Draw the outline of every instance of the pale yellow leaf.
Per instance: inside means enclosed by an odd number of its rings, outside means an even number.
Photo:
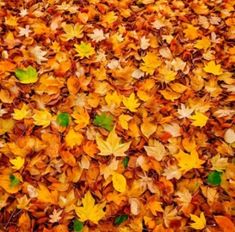
[[[113,154],[115,156],[125,156],[125,152],[128,150],[131,143],[131,141],[126,143],[121,143],[121,138],[117,136],[116,132],[115,131],[115,126],[111,132],[110,132],[106,141],[101,138],[100,136],[96,136],[96,141],[98,148],[100,151],[99,155],[104,156],[108,156]]]

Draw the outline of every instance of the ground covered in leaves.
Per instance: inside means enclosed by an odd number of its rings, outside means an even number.
[[[45,232],[89,231],[100,232],[178,232],[182,231],[235,232],[235,161],[234,157],[235,139],[234,77],[235,49],[234,45],[235,35],[234,0],[73,0],[69,1],[55,0],[0,0],[0,9],[0,184],[0,231]]]

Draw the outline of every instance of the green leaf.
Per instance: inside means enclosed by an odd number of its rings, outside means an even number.
[[[29,66],[25,69],[19,69],[19,68],[15,70],[15,74],[16,76],[22,84],[28,84],[37,82],[38,78],[38,74],[36,69],[31,66]]]
[[[113,127],[113,120],[112,116],[107,115],[106,113],[102,113],[101,115],[96,115],[94,120],[93,123],[97,126],[99,126],[106,129],[106,130],[111,131]]]
[[[63,113],[58,114],[56,121],[59,125],[63,127],[67,127],[69,124],[69,114],[65,112]]]
[[[128,166],[129,161],[129,157],[125,157],[123,160],[123,164],[124,168],[127,168]]]
[[[17,177],[12,174],[9,176],[10,182],[10,187],[14,187],[17,186],[20,182],[20,181]]]
[[[128,219],[128,215],[124,214],[122,215],[121,215],[115,218],[114,223],[115,225],[119,225]]]
[[[73,223],[73,230],[76,232],[81,232],[83,229],[83,223],[81,222],[77,219],[75,219]]]
[[[221,181],[221,177],[222,173],[217,171],[214,171],[210,172],[207,178],[208,185],[209,184],[216,186],[220,185]]]

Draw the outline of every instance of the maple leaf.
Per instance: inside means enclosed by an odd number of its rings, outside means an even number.
[[[62,217],[61,215],[63,212],[63,210],[58,210],[54,209],[52,213],[52,214],[49,215],[49,219],[50,217],[49,222],[52,223],[56,223],[60,221]]]
[[[204,36],[201,40],[197,40],[196,44],[193,46],[199,49],[203,49],[206,50],[210,47],[211,43],[209,38],[205,37]]]
[[[188,24],[187,23],[187,27],[184,31],[186,38],[191,39],[189,40],[193,40],[195,39],[199,36],[198,32],[198,28],[193,26],[194,25]]]
[[[204,67],[203,70],[208,73],[210,73],[214,75],[221,75],[223,72],[221,68],[221,66],[219,63],[218,65],[214,62],[216,61],[212,61],[208,62]]]
[[[72,147],[81,145],[82,141],[83,141],[83,137],[82,134],[78,133],[80,132],[73,131],[75,130],[71,128],[65,137],[65,141],[67,145],[67,146]]]
[[[99,155],[104,156],[108,156],[113,154],[115,156],[125,156],[125,152],[128,150],[131,143],[131,141],[126,143],[120,143],[121,139],[121,138],[118,137],[115,131],[115,126],[109,134],[108,137],[105,142],[100,136],[96,136],[96,141],[98,148],[100,151]]]
[[[177,213],[177,209],[172,206],[174,205],[168,205],[170,206],[166,206],[165,210],[164,208],[163,217],[164,223],[168,229],[169,225],[170,227],[170,221],[174,220],[180,217],[178,216],[176,216],[178,212]]]
[[[19,27],[19,36],[23,36],[28,37],[29,35],[32,31],[30,29],[29,25],[26,25],[25,28]]]
[[[52,116],[48,111],[44,110],[37,110],[35,114],[33,115],[34,123],[35,125],[40,126],[46,127],[50,125],[52,118]]]
[[[143,50],[149,49],[148,48],[150,45],[149,41],[151,40],[149,39],[144,36],[142,36],[140,40],[140,48]]]
[[[31,66],[29,66],[25,69],[19,69],[19,68],[15,70],[15,74],[18,79],[19,79],[20,83],[24,84],[28,84],[37,82],[38,78],[38,74],[36,70],[36,69]]]
[[[96,115],[94,120],[93,121],[94,124],[98,126],[102,127],[109,131],[111,131],[113,127],[113,120],[112,116],[107,115],[106,113],[102,113],[101,115]]]
[[[194,112],[196,113],[189,118],[193,120],[193,121],[192,125],[196,126],[203,127],[206,125],[208,118],[207,116],[200,112]]]
[[[105,179],[105,180],[115,172],[113,171],[116,171],[118,167],[119,161],[114,158],[114,160],[113,158],[109,165],[105,165],[103,166],[102,164],[100,171],[102,176],[103,175]]]
[[[177,199],[176,199],[179,203],[180,207],[181,205],[183,209],[184,208],[188,207],[191,202],[192,198],[192,196],[188,189],[184,188],[180,191],[177,191],[175,194],[176,197],[177,195]]]
[[[89,124],[90,120],[90,117],[86,109],[82,107],[76,107],[74,112],[73,112],[72,116],[75,120],[75,123],[79,125],[76,126],[76,130],[77,128],[80,129],[85,127]]]
[[[105,215],[105,213],[103,209],[104,208],[106,203],[105,202],[100,204],[95,204],[95,200],[92,196],[89,190],[85,195],[82,201],[83,206],[81,207],[77,207],[75,208],[75,212],[82,222],[89,220],[94,223],[97,224],[98,224],[99,220],[101,220]]]
[[[126,180],[124,176],[123,175],[116,172],[115,171],[112,175],[112,180],[113,186],[115,190],[121,193],[125,192],[126,188]]]
[[[25,160],[25,159],[19,156],[15,157],[17,158],[11,159],[9,160],[11,164],[12,164],[14,169],[18,170],[22,168],[24,166]]]
[[[216,171],[220,172],[226,169],[228,165],[228,158],[221,158],[219,153],[218,155],[217,153],[217,155],[211,158],[212,170],[216,170]]]
[[[180,107],[177,111],[180,116],[179,115],[180,120],[182,118],[190,118],[191,114],[193,113],[194,109],[187,107],[183,104],[181,102],[181,110]]]
[[[181,150],[176,154],[174,155],[175,157],[178,161],[178,165],[183,173],[185,173],[190,170],[196,168],[201,168],[201,166],[205,161],[199,159],[198,154],[196,150],[192,150],[190,153],[190,155],[186,153],[185,153]]]
[[[92,34],[88,34],[88,35],[93,41],[98,42],[99,42],[106,39],[106,38],[102,29],[94,29]]]
[[[82,38],[83,36],[83,26],[78,24],[77,22],[74,26],[74,24],[66,24],[62,26],[65,32],[66,33],[62,35],[61,38],[64,41],[68,41],[75,38]]]
[[[137,98],[136,97],[134,93],[132,93],[129,97],[125,97],[125,95],[122,100],[122,101],[125,107],[132,112],[136,112],[137,111],[137,107],[139,107],[140,103],[139,103]]]
[[[149,52],[142,58],[143,62],[140,66],[140,70],[147,73],[148,74],[153,75],[154,71],[155,73],[156,68],[160,66],[161,65],[161,61],[158,59],[157,54],[150,52]]]
[[[38,64],[40,64],[44,61],[47,61],[47,58],[43,57],[47,54],[47,52],[42,50],[40,46],[36,45],[36,46],[30,49],[30,52],[33,56]]]
[[[118,18],[118,15],[117,17],[114,11],[110,11],[112,12],[109,12],[105,15],[103,17],[103,22],[110,24],[114,23]]]
[[[193,214],[190,214],[191,220],[194,221],[194,222],[189,225],[194,229],[199,230],[203,230],[201,229],[205,228],[206,224],[206,220],[205,216],[203,212],[201,212],[200,215],[200,217],[197,216]]]
[[[22,107],[20,108],[22,109],[14,109],[14,113],[12,114],[13,118],[13,119],[17,120],[21,120],[25,118],[29,118],[30,116],[31,111],[30,110],[28,106],[29,105],[27,105],[23,103]]]
[[[77,55],[81,58],[85,58],[84,57],[88,58],[92,55],[95,54],[95,50],[94,49],[91,45],[90,43],[81,42],[78,46],[78,44],[73,45],[75,46],[75,51],[79,54]]]
[[[25,195],[19,198],[17,198],[17,204],[18,202],[17,207],[19,209],[28,210],[29,208],[29,204],[31,200],[32,199],[27,199],[29,198]]]
[[[120,105],[122,101],[122,99],[120,95],[115,91],[111,93],[109,92],[107,93],[105,97],[105,100],[109,106],[113,105],[117,106],[121,106]]]

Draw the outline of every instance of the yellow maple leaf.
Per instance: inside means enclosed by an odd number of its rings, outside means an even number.
[[[148,74],[153,75],[153,74],[157,67],[159,67],[161,65],[161,61],[158,58],[156,54],[157,53],[149,52],[142,58],[143,62],[140,66],[140,70],[147,73]]]
[[[211,43],[210,39],[207,37],[203,37],[202,39],[198,40],[197,41],[195,45],[193,46],[198,49],[202,49],[206,50],[210,47]]]
[[[118,19],[118,15],[117,17],[114,11],[110,11],[112,12],[109,12],[105,15],[103,17],[103,22],[110,24],[112,24],[114,22]]]
[[[200,217],[197,216],[193,214],[190,214],[191,220],[194,221],[194,222],[189,225],[194,229],[199,230],[203,230],[201,229],[205,228],[206,224],[206,220],[205,216],[203,212],[201,212],[200,215]]]
[[[184,31],[184,33],[186,37],[187,38],[191,40],[192,40],[196,39],[199,35],[198,30],[198,28],[193,26],[194,25],[188,24],[187,23],[187,27]]]
[[[176,79],[177,72],[171,71],[173,70],[168,69],[165,67],[160,69],[159,68],[159,73],[160,75],[158,79],[161,83],[162,82],[168,83]]]
[[[25,118],[28,118],[30,115],[30,110],[28,106],[29,105],[23,104],[21,108],[22,109],[14,109],[14,113],[12,114],[13,118],[13,119],[17,120],[21,120]]]
[[[202,113],[200,112],[196,112],[195,114],[190,117],[190,119],[194,120],[192,124],[192,125],[201,127],[205,126],[208,120],[208,117]]]
[[[11,164],[12,164],[14,169],[18,170],[22,168],[24,164],[25,160],[25,159],[19,156],[16,156],[18,157],[9,160]]]
[[[46,127],[50,125],[52,118],[52,116],[48,111],[44,110],[39,110],[33,115],[34,123],[35,125],[40,126]]]
[[[131,143],[131,141],[126,143],[120,143],[121,139],[122,138],[118,137],[115,131],[115,126],[111,132],[110,132],[106,141],[103,140],[100,136],[96,136],[96,141],[98,148],[100,151],[99,155],[104,156],[108,156],[113,154],[115,156],[125,156],[125,152],[128,150]]]
[[[190,170],[196,168],[201,168],[201,165],[206,161],[200,160],[198,154],[196,150],[192,150],[190,153],[190,155],[186,153],[181,150],[176,154],[173,156],[178,160],[178,165],[180,168],[180,172],[181,170],[184,174],[185,173]]]
[[[115,91],[111,93],[109,92],[106,94],[105,99],[106,103],[110,106],[114,104],[114,105],[119,106],[120,106],[122,99],[120,95]]]
[[[78,24],[77,22],[77,24],[73,25],[75,24],[65,24],[63,27],[63,28],[65,32],[66,33],[62,35],[61,38],[64,41],[68,41],[75,38],[82,38],[83,36],[83,26]]]
[[[104,208],[106,203],[105,202],[100,204],[95,204],[95,200],[92,196],[90,192],[89,190],[85,195],[82,201],[83,206],[75,208],[75,211],[80,220],[81,221],[83,222],[89,220],[94,223],[97,224],[99,223],[97,222],[105,216],[105,213],[103,209]]]
[[[91,43],[89,43],[81,42],[78,46],[78,44],[73,45],[75,46],[76,53],[77,52],[79,57],[82,58],[87,57],[85,58],[89,58],[91,55],[95,54],[95,50],[94,49],[91,45]]]
[[[18,23],[17,24],[18,18],[16,17],[11,15],[5,18],[5,24],[9,26],[16,27],[17,27]]]
[[[207,63],[203,69],[205,72],[210,73],[214,75],[221,75],[223,72],[221,68],[221,66],[219,63],[218,65],[214,62],[216,61],[211,61]]]
[[[76,127],[76,128],[81,129],[85,127],[89,124],[90,117],[86,109],[85,109],[81,107],[77,107],[74,112],[71,116],[75,119],[75,123],[79,124]]]
[[[137,110],[137,108],[140,104],[134,93],[133,93],[128,97],[123,97],[122,101],[125,107],[132,112],[136,112]]]
[[[65,141],[67,145],[67,146],[72,147],[81,145],[82,141],[83,141],[83,137],[81,133],[80,135],[80,133],[75,131],[71,128],[68,133],[65,137]]]
[[[112,180],[113,186],[115,190],[122,193],[125,192],[126,188],[126,179],[123,175],[116,172],[114,172],[112,176]]]

